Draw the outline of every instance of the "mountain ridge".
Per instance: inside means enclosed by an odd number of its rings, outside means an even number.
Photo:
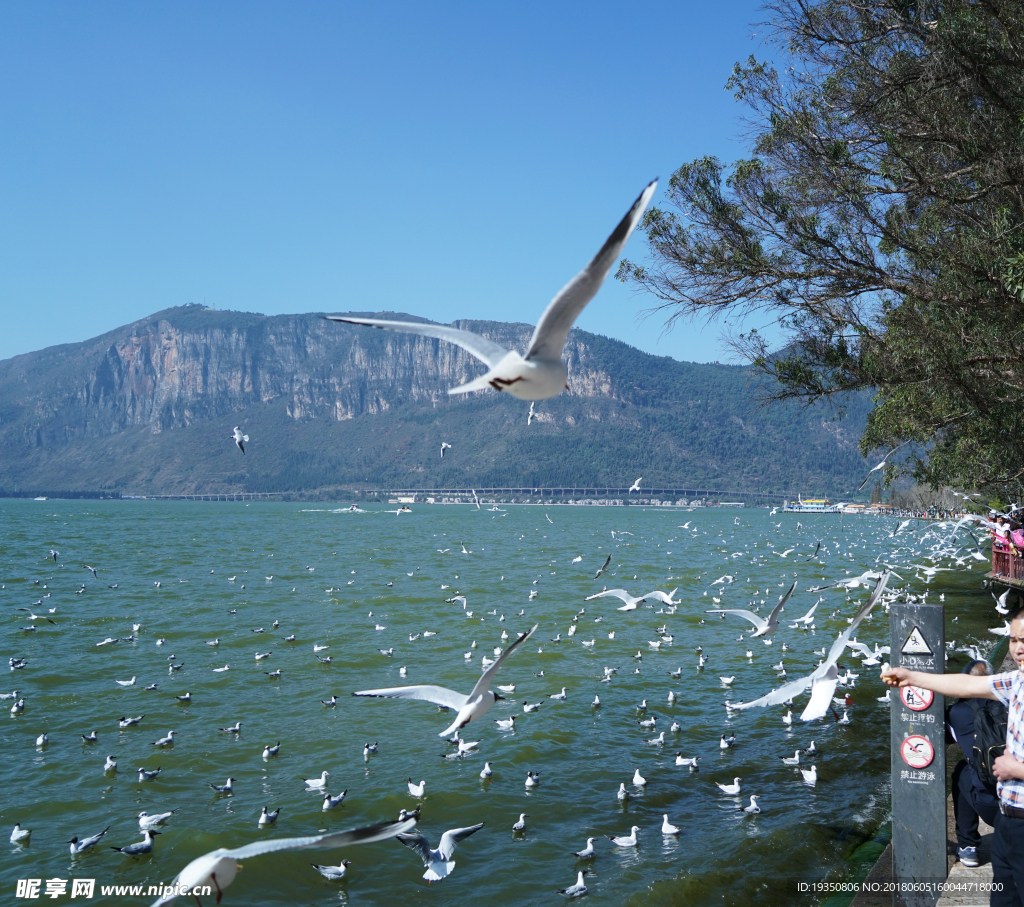
[[[836,421],[828,409],[790,404],[758,408],[751,400],[752,373],[740,366],[687,363],[647,354],[618,341],[573,328],[564,350],[570,390],[537,405],[538,418],[527,427],[528,404],[492,391],[452,397],[446,391],[483,373],[484,366],[455,345],[429,338],[329,322],[319,313],[271,316],[189,306],[169,308],[76,344],[64,344],[0,361],[0,488],[104,489],[126,493],[212,493],[403,487],[627,485],[642,474],[648,487],[712,487],[723,482],[754,492],[849,495],[863,477],[864,461],[855,448],[871,402],[866,395],[849,399],[847,419]],[[453,325],[480,333],[509,348],[525,350],[533,328],[526,324],[460,320]],[[236,423],[252,437],[244,458],[229,439]],[[364,313],[413,321],[404,313]],[[441,459],[441,440],[454,445]]]

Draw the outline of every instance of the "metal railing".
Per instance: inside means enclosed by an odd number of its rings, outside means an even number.
[[[1012,551],[1008,547],[1004,550],[998,547],[998,543],[994,543],[992,553],[992,570],[993,576],[1016,581],[1024,581],[1024,558]]]

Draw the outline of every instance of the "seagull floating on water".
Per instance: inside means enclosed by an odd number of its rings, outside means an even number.
[[[599,839],[595,837],[588,837],[585,848],[580,851],[572,853],[579,859],[588,859],[593,858],[596,852],[593,846],[594,842]]]
[[[149,814],[144,810],[137,815],[140,830],[144,830],[164,824],[177,810],[177,809],[166,812],[157,814]]]
[[[278,817],[282,808],[279,807],[271,812],[266,806],[263,806],[261,814],[258,821],[258,826],[264,826],[276,823]]]
[[[322,806],[322,811],[333,809],[341,805],[345,798],[348,792],[348,789],[344,789],[340,794],[332,796],[331,794],[325,792],[325,797]]]
[[[80,840],[77,836],[74,837],[67,842],[70,846],[70,852],[73,856],[79,854],[95,846],[107,832],[110,826],[97,834]]]
[[[112,847],[111,849],[117,851],[126,856],[139,856],[151,853],[153,850],[153,837],[161,833],[146,827],[143,831],[143,841],[134,843],[122,848]]]
[[[617,836],[606,835],[607,838],[613,842],[616,846],[623,847],[636,847],[638,842],[637,833],[641,829],[637,826],[632,826],[629,836]]]
[[[352,862],[347,860],[342,860],[338,866],[334,866],[311,864],[323,877],[331,881],[336,881],[340,880],[345,876],[347,868]]]
[[[587,893],[588,889],[584,882],[584,877],[587,873],[587,870],[579,870],[576,883],[564,889],[558,890],[558,893],[562,894],[569,898],[574,898],[581,897]]]

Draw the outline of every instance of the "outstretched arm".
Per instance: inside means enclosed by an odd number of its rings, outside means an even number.
[[[885,669],[881,674],[881,680],[889,686],[897,688],[914,686],[948,696],[963,698],[980,698],[995,699],[988,677],[962,674],[937,674],[915,671],[900,667]]]

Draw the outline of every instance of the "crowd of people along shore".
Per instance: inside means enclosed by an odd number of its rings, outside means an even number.
[[[1011,579],[1024,578],[1024,510],[1018,510],[1006,515],[990,513],[989,518],[994,524],[992,531],[992,554],[993,574]]]

